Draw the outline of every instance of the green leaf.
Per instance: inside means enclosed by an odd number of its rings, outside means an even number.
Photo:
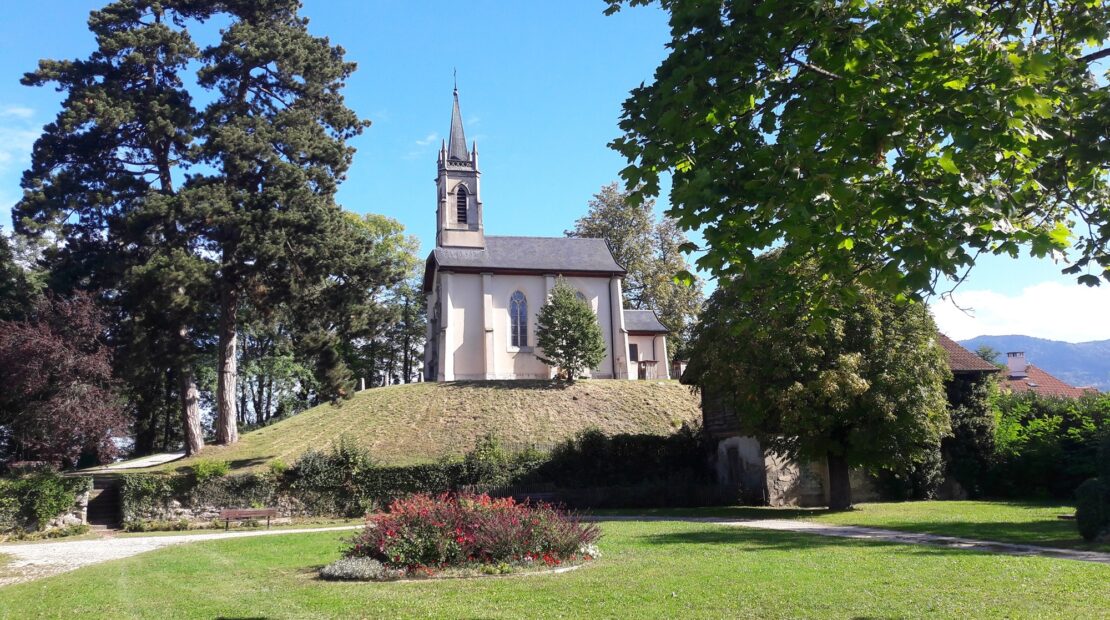
[[[1099,278],[1097,276],[1090,274],[1084,274],[1077,278],[1078,283],[1088,286],[1100,286],[1101,283]]]
[[[673,282],[686,286],[692,286],[695,280],[693,274],[686,270],[681,270],[674,275]]]
[[[950,174],[959,175],[960,171],[953,160],[951,151],[945,149],[941,154],[937,161],[941,168]]]
[[[838,249],[842,249],[850,251],[854,248],[854,240],[849,237],[842,239],[838,245]]]
[[[1063,222],[1057,222],[1053,230],[1049,233],[1049,237],[1053,244],[1061,248],[1066,248],[1070,246],[1069,239],[1071,235],[1071,229]]]
[[[956,78],[947,81],[943,83],[943,86],[949,89],[956,90],[962,90],[966,88],[969,82],[969,78],[965,76]]]

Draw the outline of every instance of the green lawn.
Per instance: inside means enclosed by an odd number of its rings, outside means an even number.
[[[689,509],[619,510],[598,511],[599,514],[642,514],[660,516],[689,516],[746,519],[796,519],[841,525],[854,525],[996,541],[1088,550],[1110,551],[1110,544],[1094,544],[1083,541],[1078,534],[1075,521],[1059,519],[1059,515],[1074,514],[1074,506],[1057,503],[986,501],[931,501],[925,502],[875,503],[858,504],[852,511],[830,512],[826,510],[753,507],[730,507]]]
[[[496,618],[597,617],[623,618],[740,617],[779,618],[816,617],[976,617],[1081,618],[1106,617],[1110,608],[1110,566],[1082,562],[986,554],[938,548],[857,541],[696,523],[631,522],[603,524],[602,559],[566,574],[396,583],[335,583],[316,580],[314,569],[338,557],[342,536],[333,532],[228,540],[174,547],[0,590],[0,618],[80,617],[159,618],[271,617],[275,618],[390,617]]]
[[[10,562],[12,558],[8,555],[0,553],[0,579],[13,575],[13,573],[8,570],[7,566]]]

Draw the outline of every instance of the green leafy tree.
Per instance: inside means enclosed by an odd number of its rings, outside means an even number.
[[[606,345],[597,317],[587,303],[578,298],[576,290],[559,277],[548,298],[538,313],[536,331],[537,343],[542,352],[537,357],[543,362],[558,369],[567,382],[573,382],[583,371],[596,367],[605,357]]]
[[[773,284],[740,289],[735,281],[723,280],[711,297],[693,340],[691,361],[684,378],[704,390],[707,397],[736,412],[742,432],[757,437],[764,446],[794,459],[823,460],[828,464],[831,509],[846,509],[852,504],[848,473],[852,467],[903,469],[936,453],[950,426],[943,383],[949,376],[945,355],[936,342],[936,328],[924,305],[897,304],[887,295],[860,287],[848,287],[854,300],[836,308],[834,317],[822,329],[812,329],[812,320],[801,306],[784,305],[772,294]],[[814,264],[791,276],[817,287],[846,286],[822,279]]]
[[[768,248],[781,248],[779,259],[788,265],[814,260],[822,274],[892,293],[919,297],[944,290],[946,280],[960,281],[982,253],[1015,256],[1025,247],[1035,256],[1066,256],[1065,271],[1089,286],[1110,278],[1110,153],[1104,138],[1110,131],[1110,92],[1101,73],[1109,56],[1110,3],[1043,0],[950,2],[946,0],[764,2],[658,0],[670,17],[669,54],[655,71],[655,81],[632,90],[619,125],[625,134],[611,144],[631,162],[621,175],[644,196],[657,195],[663,173],[673,173],[669,213],[685,230],[701,229],[709,247],[696,264],[716,275],[763,281],[774,276],[775,266],[757,257]],[[786,303],[802,303],[825,317],[846,293],[840,289],[811,290],[791,280],[780,280],[773,292]],[[653,0],[608,0],[610,14],[627,5],[656,4]]]
[[[704,300],[701,280],[692,274],[682,250],[689,242],[685,234],[672,219],[665,217],[657,221],[654,214],[654,200],[637,203],[631,199],[631,192],[621,190],[616,182],[605,186],[590,200],[588,213],[576,221],[574,230],[566,231],[567,236],[601,238],[606,240],[616,260],[627,272],[622,288],[624,306],[631,309],[653,309],[670,332],[668,348],[674,358],[685,357],[685,347]]]
[[[974,353],[981,359],[997,366],[1001,366],[999,360],[1002,354],[999,351],[988,345],[982,345],[976,349]]]
[[[415,378],[415,366],[423,349],[425,322],[424,303],[420,282],[424,264],[419,255],[419,241],[415,236],[406,234],[403,225],[395,219],[375,214],[359,216],[350,213],[349,218],[360,246],[372,249],[372,258],[378,264],[390,266],[390,279],[385,285],[367,292],[374,304],[374,313],[367,313],[366,320],[349,332],[344,349],[344,358],[358,376],[366,378],[369,386],[385,385],[398,382],[408,383]]]

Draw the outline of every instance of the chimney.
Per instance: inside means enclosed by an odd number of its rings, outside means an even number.
[[[1007,352],[1007,365],[1010,378],[1022,378],[1027,376],[1027,364],[1024,352]]]

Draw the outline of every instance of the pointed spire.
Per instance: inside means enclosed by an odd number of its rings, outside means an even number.
[[[454,98],[450,131],[448,146],[448,158],[453,160],[466,161],[470,159],[465,142],[465,138],[462,121],[459,103],[457,85],[453,94]]]

